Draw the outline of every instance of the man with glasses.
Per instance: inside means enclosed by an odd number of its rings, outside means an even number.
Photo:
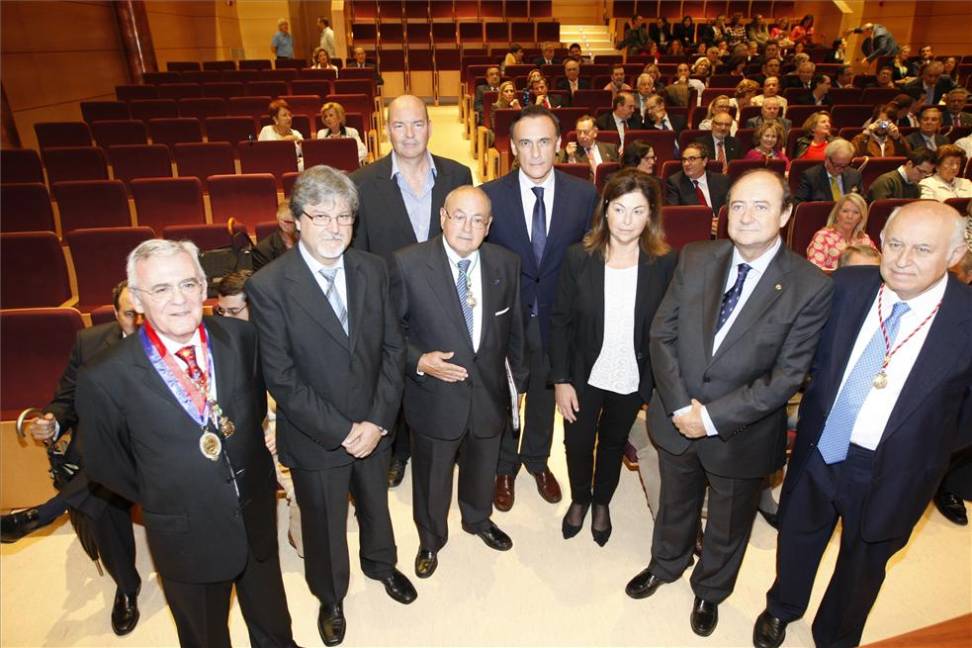
[[[734,120],[729,111],[716,113],[711,120],[711,134],[695,140],[707,147],[710,158],[719,162],[722,168],[722,173],[726,173],[729,162],[739,158],[741,154],[741,147],[738,141],[731,133],[734,124]]]
[[[321,602],[317,627],[326,646],[343,642],[346,626],[343,605],[350,579],[347,520],[349,494],[354,498],[360,533],[360,560],[363,574],[382,583],[388,595],[398,603],[409,604],[418,596],[410,581],[396,569],[397,555],[388,505],[387,473],[391,454],[390,434],[400,407],[406,351],[390,299],[386,264],[378,257],[349,247],[359,202],[358,191],[346,174],[321,164],[301,173],[293,188],[290,203],[301,237],[296,247],[247,281],[246,290],[260,337],[263,372],[270,392],[277,403],[277,448],[281,461],[291,469],[301,513],[305,556],[305,576],[311,591]]]
[[[512,540],[491,521],[494,483],[502,436],[513,414],[506,365],[519,391],[525,391],[527,379],[519,282],[521,265],[517,255],[495,244],[483,243],[492,221],[490,200],[481,189],[467,186],[451,191],[439,213],[443,235],[395,253],[391,269],[392,289],[407,347],[404,411],[413,436],[413,514],[419,534],[419,549],[415,561],[416,576],[429,578],[438,566],[437,554],[448,540],[447,517],[452,497],[453,470],[458,462],[458,496],[463,531],[479,536],[489,548],[504,552],[512,547]]]
[[[926,149],[921,148],[910,152],[905,163],[896,169],[879,176],[870,184],[868,196],[868,203],[880,199],[916,199],[920,198],[920,181],[931,176],[935,170],[935,155]]]
[[[686,146],[681,155],[682,171],[672,174],[666,181],[665,203],[669,205],[707,205],[717,214],[725,202],[729,189],[729,181],[725,175],[707,170],[708,154],[706,147],[702,144],[696,142]]]
[[[837,201],[845,195],[854,192],[863,195],[863,181],[861,172],[850,165],[854,155],[854,145],[842,138],[835,138],[825,148],[825,158],[823,163],[811,167],[802,174],[798,188],[794,195],[795,202],[818,201]]]
[[[82,450],[89,478],[141,507],[149,548],[183,646],[230,647],[227,622],[234,586],[252,645],[294,646],[279,562],[275,520],[276,501],[271,458],[264,445],[261,426],[266,404],[259,366],[256,331],[247,323],[227,318],[202,317],[207,284],[195,244],[153,238],[136,246],[127,259],[127,276],[135,310],[144,316],[143,326],[81,369],[75,400]]]
[[[594,118],[590,115],[584,115],[577,119],[575,126],[576,141],[568,142],[562,150],[557,153],[557,161],[561,163],[571,163],[588,164],[590,168],[590,176],[593,180],[597,166],[606,162],[617,162],[619,158],[617,146],[609,142],[597,142],[598,130]]]

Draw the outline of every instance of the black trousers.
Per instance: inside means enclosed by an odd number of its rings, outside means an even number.
[[[392,458],[403,462],[407,462],[411,455],[411,448],[410,429],[405,419],[404,412],[400,411],[395,423],[395,435],[392,446]]]
[[[575,423],[564,421],[564,439],[572,503],[609,505],[619,481],[624,447],[643,400],[637,392],[623,395],[586,385],[578,394],[580,410]]]
[[[417,527],[421,549],[439,551],[448,541],[447,515],[451,504],[454,467],[458,461],[458,500],[463,528],[476,532],[489,528],[495,481],[495,468],[500,448],[500,436],[484,438],[475,437],[467,431],[462,438],[455,440],[434,439],[415,432],[413,438],[414,451],[412,464],[413,492],[413,516]]]
[[[816,646],[859,646],[867,617],[883,583],[888,559],[907,544],[908,536],[874,543],[864,541],[860,535],[864,497],[872,476],[873,452],[851,445],[846,460],[828,466],[817,451],[811,457],[798,483],[787,493],[784,514],[780,521],[777,556],[777,577],[767,596],[767,607],[771,614],[785,621],[795,620],[805,613],[820,560],[839,518],[842,524],[840,547],[835,569],[812,625],[812,632]],[[829,509],[832,513],[821,527],[814,529],[807,528],[805,511],[821,511]]]
[[[228,616],[232,591],[234,584],[248,632],[251,646],[263,648],[291,647],[296,645],[292,637],[291,620],[286,601],[279,560],[279,553],[275,551],[264,561],[258,561],[250,550],[245,570],[235,580],[215,583],[185,583],[161,578],[162,587],[176,623],[180,644],[183,648],[227,648],[231,646],[228,624]]]
[[[942,480],[942,488],[966,500],[972,500],[972,445],[954,454],[951,459],[949,468]]]
[[[297,501],[301,511],[301,524],[304,547],[305,576],[311,592],[324,604],[340,604],[347,593],[350,577],[350,568],[347,532],[348,492],[353,496],[360,533],[360,564],[366,576],[377,579],[391,574],[398,559],[388,505],[387,473],[391,454],[388,448],[343,466],[321,470],[291,469]]]
[[[535,474],[542,472],[546,469],[552,443],[555,401],[553,388],[547,381],[550,368],[549,358],[543,348],[538,317],[530,317],[526,325],[526,360],[530,372],[528,388],[526,393],[525,418],[519,434],[523,436],[521,444],[510,427],[503,434],[496,474],[516,476],[522,463],[530,473]]]
[[[107,506],[99,517],[91,521],[101,560],[121,592],[132,595],[138,591],[141,581],[135,566],[135,545],[131,515],[131,504],[118,496],[112,495],[108,500]]]
[[[661,486],[659,508],[655,520],[649,570],[665,583],[677,580],[693,560],[693,549],[700,523],[703,501],[708,487],[708,510],[702,554],[691,575],[691,584],[696,596],[710,602],[719,603],[731,595],[748,542],[764,478],[730,478],[709,473],[703,467],[696,451],[697,444],[693,443],[682,455],[676,455],[658,447]]]

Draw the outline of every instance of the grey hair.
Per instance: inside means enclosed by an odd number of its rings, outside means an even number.
[[[949,248],[954,249],[966,245],[966,236],[967,219],[960,214],[954,207],[930,200],[921,200],[916,202],[930,202],[936,205],[941,205],[954,215],[953,231],[949,241]],[[902,209],[914,203],[909,203],[906,205],[902,205],[892,210],[880,234],[880,238],[883,245],[885,233],[889,228],[895,218]]]
[[[292,189],[290,201],[291,214],[298,221],[308,205],[317,204],[343,199],[347,201],[353,213],[357,213],[359,206],[359,198],[357,187],[345,173],[329,166],[323,165],[316,165],[306,170],[299,175]]]
[[[198,280],[205,281],[206,275],[199,260],[199,248],[189,240],[176,241],[161,239],[149,239],[139,244],[127,257],[126,268],[127,281],[130,289],[138,290],[136,269],[137,263],[159,256],[173,256],[180,253],[185,253],[191,257]]]
[[[838,137],[829,142],[825,149],[825,155],[827,158],[831,158],[836,154],[844,153],[853,155],[854,151],[854,146],[848,140]]]

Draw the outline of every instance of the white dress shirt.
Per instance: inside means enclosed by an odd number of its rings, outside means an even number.
[[[546,230],[549,234],[553,213],[555,175],[553,169],[542,183],[536,184],[521,169],[518,174],[521,198],[528,236],[532,239],[532,227],[533,211],[537,200],[532,188],[537,187],[542,187],[546,218]]]
[[[187,343],[182,343],[162,334],[156,328],[156,333],[168,353],[172,356],[176,363],[181,369],[186,370],[188,365],[176,355],[176,352],[187,346],[192,346],[194,350],[196,362],[200,369],[207,375],[208,381],[209,398],[216,400],[217,396],[216,387],[215,362],[213,359],[210,367],[203,366],[203,359],[208,356],[208,348],[205,356],[203,353],[201,337],[198,328],[197,328],[192,337]]]
[[[937,314],[932,318],[894,353],[885,370],[887,385],[882,389],[871,388],[864,401],[851,433],[851,443],[874,451],[880,442],[891,414],[922,348]],[[903,341],[931,314],[942,299],[947,285],[947,274],[922,294],[909,300],[902,299],[885,285],[883,299],[882,321],[891,315],[893,306],[900,301],[905,301],[911,309],[900,317],[897,336],[891,348],[895,349]],[[878,299],[875,297],[858,334],[841,381],[841,388],[866,347],[879,328],[878,311]]]
[[[616,115],[612,113],[612,117],[616,125],[620,140],[621,147],[623,147],[624,143],[626,124],[626,120],[620,118]]]
[[[482,330],[484,297],[482,288],[483,284],[479,251],[477,250],[466,257],[471,263],[467,271],[469,291],[474,298],[475,303],[472,307],[473,319],[472,344],[474,351],[478,351]],[[451,248],[443,235],[442,240],[452,274],[452,282],[454,287],[458,283],[459,275],[458,261],[465,259]]]
[[[303,259],[308,266],[318,285],[321,290],[323,298],[330,309],[331,305],[327,298],[328,283],[320,271],[325,268],[329,270],[336,268],[338,270],[335,276],[334,283],[342,302],[349,314],[349,333],[352,323],[350,317],[349,305],[347,295],[346,277],[343,253],[334,266],[325,266],[315,259],[307,249],[302,239],[298,244],[298,248]]]
[[[617,269],[605,265],[604,292],[604,331],[601,349],[589,375],[588,384],[597,388],[623,395],[634,393],[638,389],[640,378],[634,345],[634,317],[639,265],[635,264],[629,268]]]

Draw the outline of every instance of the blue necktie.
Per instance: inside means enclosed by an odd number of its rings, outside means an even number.
[[[456,286],[458,296],[466,326],[471,340],[473,336],[473,309],[469,302],[468,275],[468,270],[472,261],[465,259],[459,261],[457,265],[459,270]]]
[[[748,272],[752,267],[745,263],[740,263],[737,267],[737,276],[735,284],[725,293],[722,300],[716,332],[718,332],[730,317],[738,302]]]
[[[320,273],[327,282],[326,297],[332,308],[339,320],[345,333],[349,334],[348,316],[346,308],[335,284],[336,276],[340,268],[321,268]]]
[[[546,215],[545,206],[543,198],[544,191],[543,187],[534,187],[532,190],[536,197],[532,218],[532,247],[538,267],[542,259],[547,237],[546,226]]]
[[[818,449],[826,464],[832,464],[844,460],[847,454],[854,425],[864,401],[873,386],[874,378],[882,366],[886,351],[882,332],[879,328],[874,334],[853,368],[838,396],[826,421],[824,429],[818,442]],[[891,315],[884,321],[890,344],[894,342],[898,329],[900,317],[910,309],[906,302],[898,302],[893,307]]]

